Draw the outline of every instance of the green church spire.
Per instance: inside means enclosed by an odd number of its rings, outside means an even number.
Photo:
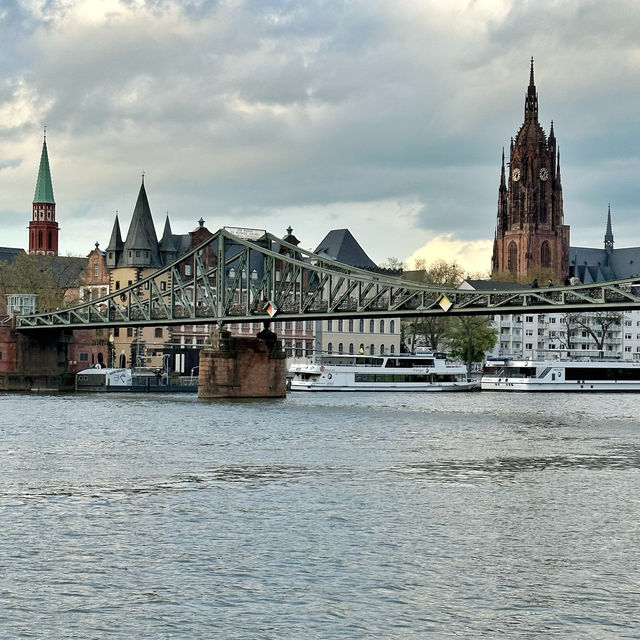
[[[37,181],[33,203],[44,203],[55,204],[47,150],[46,139],[46,133],[45,133]]]

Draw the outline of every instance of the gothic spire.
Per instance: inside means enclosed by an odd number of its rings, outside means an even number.
[[[501,178],[499,190],[502,192],[507,190],[506,184],[505,161],[505,153],[504,148],[503,146],[502,153]]]
[[[525,122],[532,121],[538,122],[538,99],[534,79],[534,60],[532,56],[531,60],[530,79],[527,94],[525,101]]]
[[[611,215],[610,202],[608,208],[607,222],[606,231],[604,239],[604,248],[608,251],[612,251],[614,247],[614,239],[612,230],[611,219]]]
[[[44,203],[55,204],[52,185],[46,140],[46,130],[45,133],[41,155],[40,163],[33,203]]]

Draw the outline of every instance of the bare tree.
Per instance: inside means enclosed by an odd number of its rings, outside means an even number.
[[[604,343],[611,328],[621,324],[622,316],[622,312],[610,311],[604,311],[602,312],[591,312],[587,314],[565,314],[570,318],[567,322],[568,327],[570,322],[580,327],[592,337],[600,354],[600,357],[604,357]]]

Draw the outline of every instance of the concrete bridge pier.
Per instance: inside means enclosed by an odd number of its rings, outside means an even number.
[[[216,331],[211,333],[211,346],[202,350],[200,354],[198,396],[202,398],[241,398],[286,397],[286,367],[285,355],[274,340],[267,340],[256,337],[233,336],[227,331]]]

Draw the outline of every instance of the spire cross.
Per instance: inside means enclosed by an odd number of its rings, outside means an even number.
[[[142,183],[144,184],[145,171],[143,169],[141,174],[142,178]]]

